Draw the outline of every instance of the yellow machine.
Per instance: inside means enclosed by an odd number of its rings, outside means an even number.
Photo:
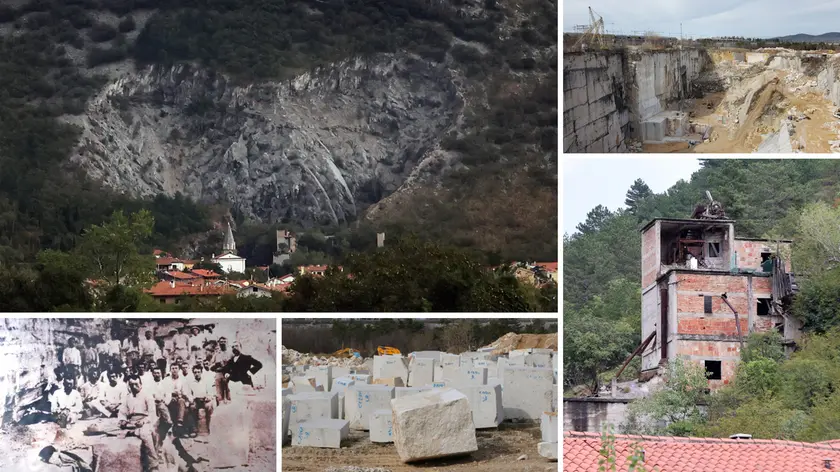
[[[346,348],[334,352],[331,356],[334,357],[344,357],[348,358],[353,357],[360,357],[360,353],[356,350],[351,348]]]
[[[399,355],[402,353],[397,349],[392,347],[386,346],[379,346],[377,349],[378,355]]]

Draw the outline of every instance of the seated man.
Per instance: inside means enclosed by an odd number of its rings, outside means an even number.
[[[118,373],[115,371],[108,371],[108,382],[100,386],[99,391],[99,400],[98,404],[105,410],[103,413],[107,412],[108,417],[116,417],[119,409],[125,402],[128,392],[126,385],[118,379]]]
[[[128,376],[128,382],[129,394],[120,409],[118,415],[120,428],[130,430],[130,434],[141,439],[141,461],[146,463],[144,470],[153,471],[158,471],[159,461],[157,434],[156,427],[158,421],[155,404],[152,396],[142,393],[142,382],[138,376]]]
[[[222,369],[225,380],[228,380],[228,385],[233,397],[241,394],[245,385],[253,387],[253,381],[252,376],[262,369],[262,363],[252,357],[241,352],[241,343],[235,342],[231,347],[232,353],[232,357]]]
[[[51,404],[51,411],[60,427],[65,428],[70,424],[75,422],[79,417],[83,408],[83,404],[82,399],[79,393],[75,388],[75,378],[68,376],[63,379],[63,389],[56,391],[52,396],[50,400]]]
[[[208,382],[206,378],[202,378],[204,371],[203,366],[196,364],[193,368],[193,379],[187,383],[186,404],[190,419],[189,428],[192,437],[196,436],[199,416],[199,411],[204,409],[206,421],[208,432],[210,429],[211,416],[213,411],[213,402],[215,399],[215,389],[212,383]]]
[[[99,380],[99,374],[96,367],[90,367],[87,372],[87,381],[79,387],[79,392],[82,399],[83,408],[82,415],[85,418],[105,417],[106,418],[112,415],[100,402],[100,392],[102,384]]]
[[[170,365],[170,375],[161,381],[164,389],[168,390],[170,397],[170,401],[168,405],[168,409],[170,414],[170,420],[173,424],[173,433],[177,436],[181,436],[186,412],[184,389],[184,382],[186,379],[181,376],[181,368],[180,363],[175,362]]]

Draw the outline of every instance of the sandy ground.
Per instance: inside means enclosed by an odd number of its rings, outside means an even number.
[[[393,472],[439,471],[444,472],[542,472],[558,470],[558,462],[553,462],[543,458],[537,453],[537,444],[540,440],[539,425],[503,423],[497,430],[477,430],[478,451],[468,456],[430,461],[408,465],[401,462],[393,444],[377,444],[370,442],[368,432],[351,431],[350,437],[340,450],[334,449],[284,446],[281,454],[283,472],[289,471],[324,472],[331,467],[349,466],[366,467],[381,467]],[[527,456],[526,460],[517,460],[521,455]]]

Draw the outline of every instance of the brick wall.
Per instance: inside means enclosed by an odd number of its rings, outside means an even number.
[[[700,341],[680,340],[677,344],[677,354],[681,357],[704,367],[706,360],[716,360],[721,362],[721,380],[709,380],[709,388],[716,389],[731,382],[735,375],[740,356],[740,350],[738,341],[731,342],[713,341]]]
[[[774,249],[778,246],[784,258],[787,272],[791,272],[790,257],[790,243],[778,243],[766,241],[736,240],[735,241],[735,249],[737,253],[737,264],[740,269],[760,269],[761,265],[761,254],[764,249]]]
[[[723,301],[719,295],[724,292],[711,292],[712,313],[708,314],[704,313],[704,301],[705,297],[697,293],[686,293],[679,291],[677,297],[677,309],[681,316],[685,314],[695,314],[701,316],[723,315],[732,316],[732,311]],[[740,292],[727,292],[727,298],[729,302],[739,313],[745,315],[749,313],[749,302],[745,288]]]
[[[699,273],[681,273],[677,274],[677,289],[682,292],[688,291],[714,293],[718,294],[727,293],[746,293],[746,276],[719,275],[713,274],[707,274]]]

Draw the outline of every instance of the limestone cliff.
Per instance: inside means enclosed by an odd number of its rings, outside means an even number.
[[[85,114],[73,120],[83,131],[71,161],[108,186],[138,196],[181,193],[203,203],[224,202],[245,216],[264,221],[292,221],[308,224],[345,222],[354,219],[368,206],[395,191],[457,121],[463,106],[451,70],[409,54],[380,54],[365,58],[356,58],[322,67],[288,81],[241,85],[219,73],[192,65],[156,66],[126,72],[108,84],[89,104]]]

